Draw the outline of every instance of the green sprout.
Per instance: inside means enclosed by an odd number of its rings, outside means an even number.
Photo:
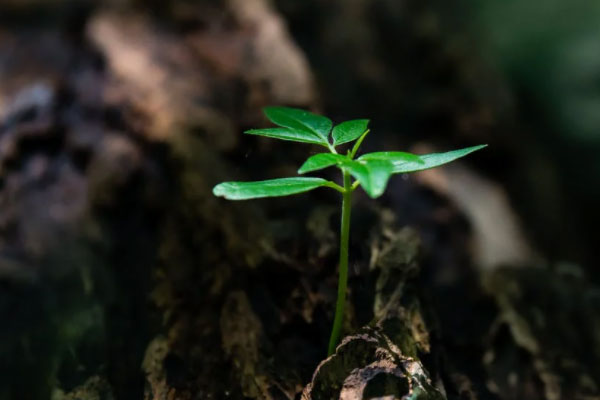
[[[305,192],[321,187],[327,187],[342,193],[342,207],[339,258],[339,279],[335,315],[328,348],[328,355],[333,354],[337,345],[343,320],[344,308],[346,301],[350,223],[352,193],[360,185],[371,198],[376,198],[382,195],[389,179],[394,174],[409,173],[433,168],[450,162],[482,148],[487,145],[475,146],[443,153],[417,155],[405,152],[376,152],[364,154],[355,158],[361,144],[369,132],[367,119],[359,119],[342,122],[334,127],[330,119],[299,109],[283,107],[266,107],[264,112],[268,119],[279,127],[262,129],[251,129],[244,133],[278,139],[319,145],[324,147],[329,151],[310,156],[299,169],[298,173],[303,174],[334,166],[340,169],[342,174],[342,185],[318,177],[294,177],[248,182],[223,182],[214,187],[213,192],[215,196],[221,196],[230,200],[242,200],[267,197],[286,196]],[[336,146],[356,141],[345,155],[337,153]]]

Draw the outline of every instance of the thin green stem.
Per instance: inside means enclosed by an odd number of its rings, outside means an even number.
[[[355,143],[350,153],[350,159],[353,159],[355,156],[359,148],[363,141],[370,131],[370,129],[367,129],[359,138]]]
[[[333,182],[329,181],[325,184],[325,185],[343,194],[344,192],[345,194],[345,189],[341,186]]]
[[[350,224],[351,202],[352,193],[351,182],[351,178],[349,172],[344,170],[343,175],[344,188],[342,206],[341,230],[340,235],[339,272],[338,289],[334,321],[328,348],[328,355],[332,355],[335,351],[338,342],[343,321],[346,296],[348,273],[348,260],[349,244]]]

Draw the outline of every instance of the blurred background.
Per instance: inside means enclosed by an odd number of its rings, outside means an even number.
[[[600,289],[599,250],[600,198],[600,3],[581,0],[455,0],[173,0],[0,0],[0,399],[300,399],[354,398],[473,399],[596,399],[600,397]],[[368,363],[360,347],[348,351],[344,369],[324,360],[335,298],[339,197],[323,190],[289,198],[237,203],[213,198],[211,188],[222,180],[252,180],[289,176],[319,148],[241,135],[244,130],[268,125],[260,110],[266,105],[288,105],[327,115],[335,122],[369,117],[371,130],[362,151],[401,150],[424,153],[487,143],[489,147],[445,168],[392,178],[387,193],[376,202],[358,193],[353,217],[348,335],[367,325],[379,327],[399,348],[394,360],[402,371],[400,380],[365,380],[356,393],[339,387]],[[409,376],[414,361],[422,371],[422,381]]]

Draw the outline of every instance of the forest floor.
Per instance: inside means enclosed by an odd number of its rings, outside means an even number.
[[[0,7],[6,23],[0,26],[0,202],[0,399],[9,399],[304,399],[600,399],[600,291],[577,265],[548,265],[528,237],[503,185],[473,165],[491,163],[484,154],[474,161],[391,181],[389,193],[376,203],[359,194],[353,208],[350,254],[349,298],[342,342],[332,357],[325,355],[335,307],[340,197],[318,191],[292,198],[232,203],[213,197],[211,187],[223,180],[261,179],[291,175],[313,149],[242,136],[243,129],[265,125],[260,108],[273,103],[322,110],[327,108],[354,110],[355,104],[340,104],[345,88],[333,94],[321,93],[318,70],[308,61],[313,54],[300,49],[280,13],[266,0],[232,0],[220,2],[176,2],[144,8],[131,4],[101,8],[92,2],[8,2]],[[407,142],[385,125],[380,139],[372,139],[389,150]],[[350,69],[391,67],[371,53],[370,62]],[[435,140],[424,140],[408,149],[418,152],[434,147]],[[462,135],[449,141],[489,140],[494,152],[493,138]],[[382,98],[394,97],[393,86]]]

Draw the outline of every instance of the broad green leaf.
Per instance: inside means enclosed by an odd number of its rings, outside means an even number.
[[[326,117],[314,114],[304,110],[286,107],[265,107],[264,112],[268,119],[275,124],[289,129],[305,131],[313,133],[318,137],[321,138],[321,143],[328,143],[328,137],[332,127],[332,121]]]
[[[424,162],[420,156],[411,153],[403,152],[376,152],[364,154],[357,159],[359,160],[382,160],[389,161],[393,163],[400,163],[411,162],[415,163],[424,164]]]
[[[410,162],[393,162],[393,173],[406,173],[424,170],[432,168],[451,162],[455,160],[487,146],[488,145],[480,145],[442,153],[434,153],[419,156],[424,163]]]
[[[220,196],[230,200],[243,200],[257,198],[285,196],[309,191],[322,186],[327,186],[331,183],[323,178],[300,177],[294,177],[290,178],[284,178],[260,181],[246,182],[224,182],[217,185],[212,189],[215,196]]]
[[[343,165],[359,182],[361,186],[370,197],[375,198],[379,197],[384,192],[394,167],[392,162],[384,160],[371,160],[369,161],[364,160],[360,161],[349,161]]]
[[[298,171],[299,174],[302,174],[326,168],[333,165],[338,165],[348,161],[350,161],[347,157],[339,154],[327,153],[319,153],[308,158],[300,168]]]
[[[268,128],[264,129],[252,129],[244,132],[247,134],[263,136],[284,140],[307,143],[323,144],[322,139],[313,133],[302,130],[286,128]]]
[[[379,197],[384,191],[390,176],[394,168],[393,163],[387,160],[350,160],[348,157],[337,154],[325,153],[321,153],[311,157],[303,164],[297,173],[304,173],[322,169],[330,166],[337,165],[347,170],[353,177],[357,179],[365,191],[373,198]]]
[[[369,121],[368,119],[359,119],[357,120],[352,120],[343,122],[335,126],[332,131],[333,142],[334,146],[342,144],[353,141],[360,137],[367,129]]]

